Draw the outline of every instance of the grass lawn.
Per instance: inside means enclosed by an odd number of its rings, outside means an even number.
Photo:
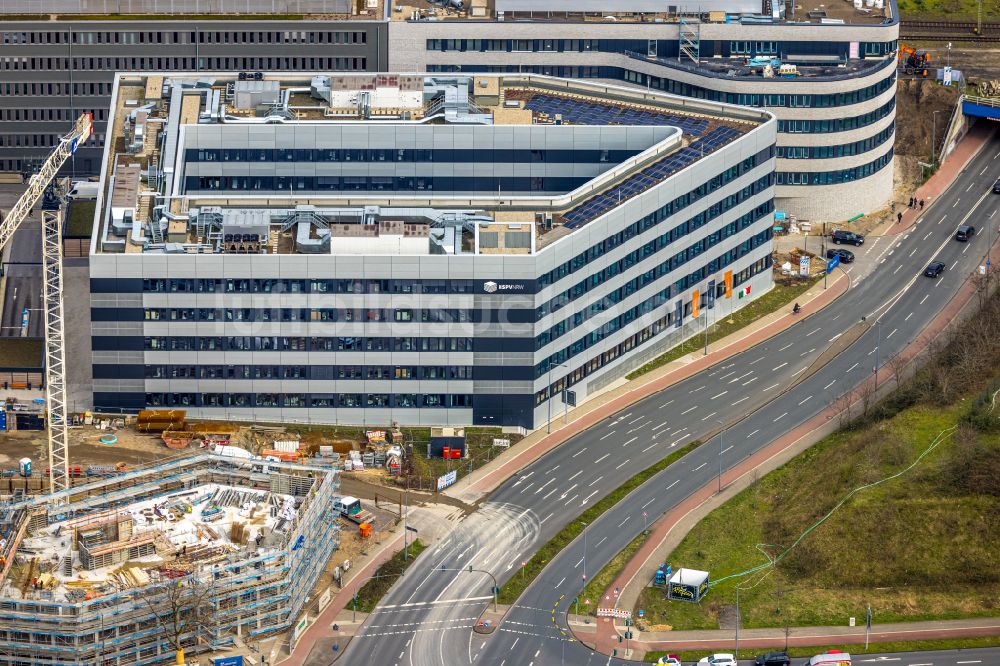
[[[357,610],[366,613],[372,612],[382,597],[387,593],[390,588],[426,547],[418,538],[408,544],[408,559],[404,560],[404,552],[401,550],[395,554],[377,570],[375,575],[361,587],[357,594]],[[348,604],[348,608],[354,609],[353,601]]]
[[[1000,606],[1000,479],[989,481],[1000,464],[1000,432],[962,427],[906,475],[855,495],[775,566],[755,574],[718,583],[700,605],[666,601],[661,590],[647,587],[638,603],[651,625],[669,625],[676,629],[718,629],[720,613],[732,611],[738,581],[744,627],[847,625],[849,617],[863,618],[870,603],[876,623],[998,615]],[[786,465],[769,474],[702,520],[667,559],[673,566],[707,570],[715,581],[767,562],[764,552],[776,556],[835,506],[852,488],[884,478],[910,465],[940,431],[956,424],[971,402],[964,399],[944,408],[915,404],[888,419],[828,437]]]
[[[774,287],[768,292],[728,317],[723,315],[728,309],[725,299],[716,300],[716,308],[721,319],[709,327],[709,343],[715,342],[736,332],[762,317],[768,315],[793,301],[823,278],[804,279],[790,278],[776,273],[774,279]],[[704,335],[699,335],[691,338],[627,375],[627,379],[631,380],[693,352],[704,349]]]
[[[545,544],[527,561],[525,566],[502,587],[499,597],[499,603],[510,604],[515,602],[527,587],[552,559],[577,537],[584,530],[583,523],[589,524],[610,509],[631,492],[657,473],[664,469],[676,460],[694,450],[701,442],[693,442],[671,454],[633,477],[592,506],[571,522]]]
[[[93,228],[96,205],[96,201],[88,200],[74,200],[70,206],[70,216],[65,231],[65,236],[71,238],[90,237]]]
[[[881,653],[965,649],[995,647],[1000,646],[1000,637],[982,637],[976,638],[896,642],[870,643],[867,653]],[[840,650],[853,655],[866,654],[863,644],[848,644],[805,647],[790,647],[786,650],[782,644],[767,648],[741,649],[740,656],[744,659],[752,655],[759,655],[771,651],[785,651],[792,657],[810,657],[834,649]],[[671,653],[678,654],[682,661],[695,661],[707,655],[709,651],[683,651]],[[668,655],[666,651],[647,652],[642,659],[646,662],[655,662],[659,657]]]

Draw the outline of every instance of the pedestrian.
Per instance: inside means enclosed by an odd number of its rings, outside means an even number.
[[[902,212],[898,212],[897,215],[897,223],[901,223],[902,218],[903,216]]]
[[[923,210],[924,206],[924,201],[925,200],[921,199],[919,201],[919,206],[921,211]]]

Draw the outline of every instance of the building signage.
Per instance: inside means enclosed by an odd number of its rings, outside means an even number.
[[[332,592],[330,588],[328,588],[318,597],[318,606],[320,612],[328,606],[332,599]]]
[[[808,277],[810,273],[811,257],[807,255],[803,255],[800,257],[799,268],[799,273],[801,277]]]
[[[243,666],[244,660],[243,656],[236,655],[238,656],[232,656],[216,658],[213,659],[213,666]]]
[[[733,270],[729,270],[724,273],[725,289],[725,299],[731,299],[733,294]]]
[[[509,280],[499,281],[489,280],[478,283],[478,287],[479,293],[491,294],[522,293],[534,293],[534,281],[525,281]]]
[[[437,490],[442,490],[455,483],[457,479],[457,470],[453,470],[437,478]]]
[[[700,311],[699,312],[700,301],[700,294],[698,290],[694,290],[692,293],[692,310],[691,314],[692,318],[698,318]]]
[[[303,614],[293,627],[292,640],[292,644],[295,645],[305,632],[308,627],[308,614]]]

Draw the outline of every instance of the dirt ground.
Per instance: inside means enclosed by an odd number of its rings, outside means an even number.
[[[112,445],[103,444],[98,440],[105,432],[89,425],[69,430],[70,463],[76,465],[113,465],[119,462],[134,464],[161,462],[179,455],[190,455],[196,453],[197,449],[177,451],[166,448],[158,434],[143,435],[127,429],[115,431],[119,443]],[[17,432],[5,432],[0,443],[0,469],[16,467],[19,459],[25,457],[31,458],[36,469],[47,465],[47,436],[45,431],[21,431]]]

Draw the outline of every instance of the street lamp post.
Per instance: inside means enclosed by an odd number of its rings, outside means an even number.
[[[876,390],[878,386],[878,372],[880,356],[881,325],[880,317],[876,318],[877,339],[875,353],[875,361],[873,370]],[[866,322],[866,317],[862,315],[861,321]]]
[[[718,485],[718,492],[721,493],[722,488],[721,483],[721,479],[723,468],[723,455],[724,451],[723,449],[725,426],[720,419],[716,419],[716,422],[720,424],[719,443],[720,447],[719,458]]]
[[[554,397],[552,391],[552,367],[565,367],[565,363],[556,365],[554,366],[550,358],[547,369],[548,377],[548,384],[546,392],[548,396],[547,400],[548,404],[548,411],[547,434],[551,434],[552,410],[552,401]]]
[[[587,568],[586,564],[587,544],[587,531],[588,523],[580,522],[584,526],[583,535],[584,542],[583,557],[583,574],[584,582],[586,579],[586,574]]]

